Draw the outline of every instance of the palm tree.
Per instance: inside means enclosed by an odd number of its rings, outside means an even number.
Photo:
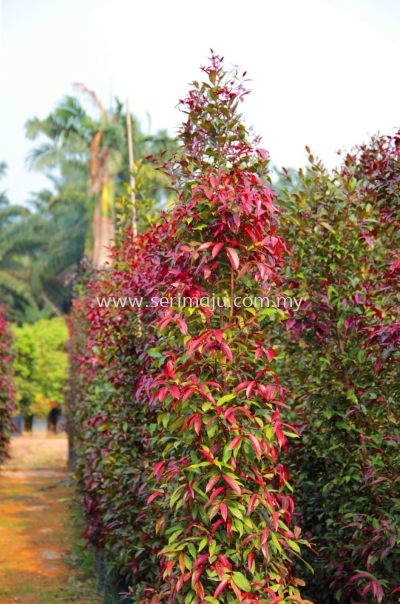
[[[5,192],[0,192],[0,296],[3,302],[9,305],[13,305],[17,303],[21,305],[37,306],[27,281],[28,270],[26,264],[26,255],[34,249],[39,239],[38,224],[31,222],[28,229],[28,223],[31,216],[29,209],[16,205],[12,206]],[[4,162],[0,162],[0,178],[6,174],[7,166]]]
[[[45,190],[33,195],[30,204],[35,211],[23,206],[11,205],[5,194],[0,194],[0,298],[12,308],[13,317],[21,321],[26,320],[27,316],[33,317],[50,310],[52,314],[60,315],[68,309],[70,295],[64,284],[65,277],[76,267],[83,255],[85,238],[88,229],[86,204],[87,200],[86,185],[79,170],[72,170],[72,163],[62,177],[52,177],[54,191]],[[1,175],[5,173],[6,168],[5,164],[0,164]]]
[[[93,118],[86,112],[77,98],[68,95],[45,120],[33,119],[28,121],[26,125],[27,136],[34,140],[43,133],[48,140],[32,150],[28,157],[30,169],[42,170],[50,175],[57,166],[63,174],[71,163],[80,168],[86,177],[92,226],[91,233],[87,239],[87,252],[90,248],[93,266],[100,269],[107,260],[106,248],[109,247],[114,237],[115,198],[126,194],[126,186],[129,181],[128,152],[123,105],[117,98],[115,108],[107,111],[94,92],[89,90],[82,84],[77,84],[74,88],[89,99],[97,112],[98,118]],[[160,175],[145,157],[166,150],[172,150],[174,143],[163,130],[154,136],[145,136],[134,119],[134,129],[133,141],[137,160],[136,167],[140,168],[146,187],[151,186],[155,202],[160,203],[163,198]]]

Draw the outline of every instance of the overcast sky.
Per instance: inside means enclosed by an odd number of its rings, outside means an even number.
[[[24,139],[24,122],[32,116],[45,117],[65,94],[71,94],[73,82],[81,82],[98,93],[104,104],[109,105],[111,96],[129,97],[132,111],[146,124],[146,111],[151,115],[152,129],[167,128],[172,134],[181,118],[175,104],[185,93],[191,80],[199,77],[198,67],[206,61],[210,47],[225,57],[228,64],[236,64],[247,70],[253,92],[243,105],[247,123],[263,136],[263,142],[275,164],[297,167],[304,163],[306,144],[331,167],[336,163],[336,150],[367,140],[369,134],[391,132],[400,127],[400,0],[202,0],[198,2],[173,0],[2,0],[0,88],[0,160],[9,163],[8,177],[0,182],[0,189],[7,188],[12,203],[22,203],[29,198],[29,192],[48,185],[44,176],[26,171],[24,157],[33,143]]]

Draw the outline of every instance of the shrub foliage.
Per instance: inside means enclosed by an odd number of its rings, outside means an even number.
[[[7,449],[10,436],[12,432],[12,416],[15,411],[15,388],[12,371],[11,372],[12,356],[11,349],[12,339],[10,326],[6,323],[1,306],[0,309],[0,464],[4,461],[7,456]]]
[[[286,266],[287,289],[303,299],[300,312],[294,313],[277,335],[283,348],[282,378],[291,389],[297,415],[296,424],[303,437],[288,456],[305,530],[319,553],[311,560],[315,573],[306,592],[316,602],[393,602],[397,602],[400,588],[399,499],[400,491],[399,420],[400,406],[399,373],[399,350],[400,200],[399,135],[376,137],[343,158],[341,167],[332,174],[310,155],[308,167],[299,173],[295,183],[289,179],[280,196],[284,211],[282,233],[292,251]]]
[[[298,586],[305,583],[293,574],[294,559],[300,558],[301,530],[293,520],[294,500],[287,470],[280,461],[280,451],[296,433],[286,421],[285,389],[277,378],[272,344],[267,330],[262,330],[257,309],[234,306],[235,298],[256,292],[267,293],[275,289],[285,246],[279,235],[278,211],[269,183],[267,154],[243,124],[237,108],[247,93],[243,80],[236,72],[227,73],[216,55],[204,70],[208,81],[196,83],[180,105],[187,118],[180,131],[181,148],[162,167],[178,197],[169,215],[132,243],[129,232],[116,244],[110,269],[84,286],[72,319],[70,412],[71,430],[78,456],[77,471],[85,502],[88,536],[109,563],[128,576],[135,602],[229,603],[243,602],[302,601]],[[114,295],[143,301],[140,308],[105,307],[95,300]]]
[[[248,92],[242,75],[224,70],[221,58],[213,54],[204,72],[208,81],[196,83],[179,105],[186,117],[179,132],[180,148],[159,169],[167,176],[177,200],[168,214],[135,240],[122,225],[112,252],[112,265],[100,274],[86,272],[77,288],[71,321],[69,411],[71,436],[77,454],[76,471],[86,510],[86,535],[115,575],[124,577],[136,604],[164,602],[181,604],[274,602],[357,603],[396,602],[400,591],[399,503],[399,271],[399,156],[400,136],[379,136],[343,157],[342,165],[331,174],[310,154],[307,168],[279,183],[279,194],[272,192],[268,171],[269,155],[243,123],[238,108]],[[302,301],[299,310],[242,305],[244,296],[274,297],[293,296]]]
[[[14,361],[15,381],[17,389],[17,401],[21,412],[28,415],[33,414],[44,416],[50,411],[52,403],[63,404],[65,383],[68,373],[68,356],[66,350],[66,343],[68,339],[68,328],[63,317],[55,317],[50,319],[41,319],[32,324],[25,324],[20,327],[13,325],[13,332],[15,337],[14,346]]]

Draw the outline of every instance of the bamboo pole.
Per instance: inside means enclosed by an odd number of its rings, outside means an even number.
[[[136,204],[135,191],[135,179],[133,174],[134,162],[132,132],[131,116],[129,108],[129,101],[130,100],[126,99],[126,113],[127,135],[128,143],[129,163],[130,181],[131,191],[132,213],[132,227],[133,239],[135,240],[137,236]]]

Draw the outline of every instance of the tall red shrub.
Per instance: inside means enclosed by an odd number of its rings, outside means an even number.
[[[312,560],[315,573],[307,583],[306,593],[315,603],[328,604],[334,598],[339,602],[397,602],[400,583],[400,546],[398,528],[400,519],[399,428],[400,395],[399,382],[399,303],[400,191],[399,134],[392,137],[378,136],[344,156],[340,167],[332,173],[310,155],[308,168],[300,171],[296,183],[289,183],[282,195],[284,237],[292,249],[286,267],[286,287],[304,300],[299,311],[294,313],[276,336],[284,351],[279,374],[292,391],[293,407],[297,411],[296,426],[303,437],[289,452],[288,457],[305,532],[319,552]]]
[[[126,572],[136,602],[181,602],[186,604],[251,602],[302,601],[298,588],[305,583],[293,574],[293,560],[300,557],[301,529],[293,524],[294,500],[287,470],[279,460],[280,451],[295,433],[286,420],[285,388],[279,383],[274,368],[276,351],[259,325],[260,309],[240,304],[244,297],[274,293],[285,246],[279,235],[278,211],[268,181],[268,155],[242,123],[237,107],[248,92],[237,72],[226,73],[220,58],[214,54],[204,71],[209,81],[195,84],[180,106],[188,118],[178,134],[183,146],[163,167],[178,197],[170,215],[131,245],[128,232],[113,250],[113,262],[108,271],[85,286],[81,300],[76,300],[74,336],[71,343],[73,396],[70,405],[70,417],[78,455],[77,470],[85,502],[88,525],[87,534],[117,571]],[[140,308],[100,305],[96,300],[113,296],[143,300]]]
[[[301,552],[298,543],[299,529],[292,526],[294,501],[288,482],[288,472],[279,462],[279,451],[293,431],[284,421],[284,389],[279,383],[273,369],[274,351],[266,334],[260,329],[257,308],[236,307],[235,302],[257,292],[264,294],[271,293],[285,246],[278,233],[278,212],[268,183],[268,156],[256,137],[252,140],[241,121],[237,108],[247,92],[238,73],[225,73],[220,57],[213,55],[210,66],[204,69],[210,82],[195,83],[187,98],[179,104],[188,117],[180,132],[183,148],[164,166],[179,197],[170,219],[170,250],[164,252],[162,261],[169,269],[165,277],[164,292],[169,308],[158,307],[157,325],[159,340],[154,352],[157,359],[145,379],[151,378],[152,405],[157,405],[162,449],[153,470],[156,485],[150,499],[155,499],[159,514],[158,529],[168,533],[168,545],[162,552],[163,591],[171,602],[235,602],[239,600],[267,602],[280,596],[292,601],[300,599],[297,585],[303,583],[292,575],[292,559]],[[184,299],[209,300],[203,306],[187,307],[176,300]]]

